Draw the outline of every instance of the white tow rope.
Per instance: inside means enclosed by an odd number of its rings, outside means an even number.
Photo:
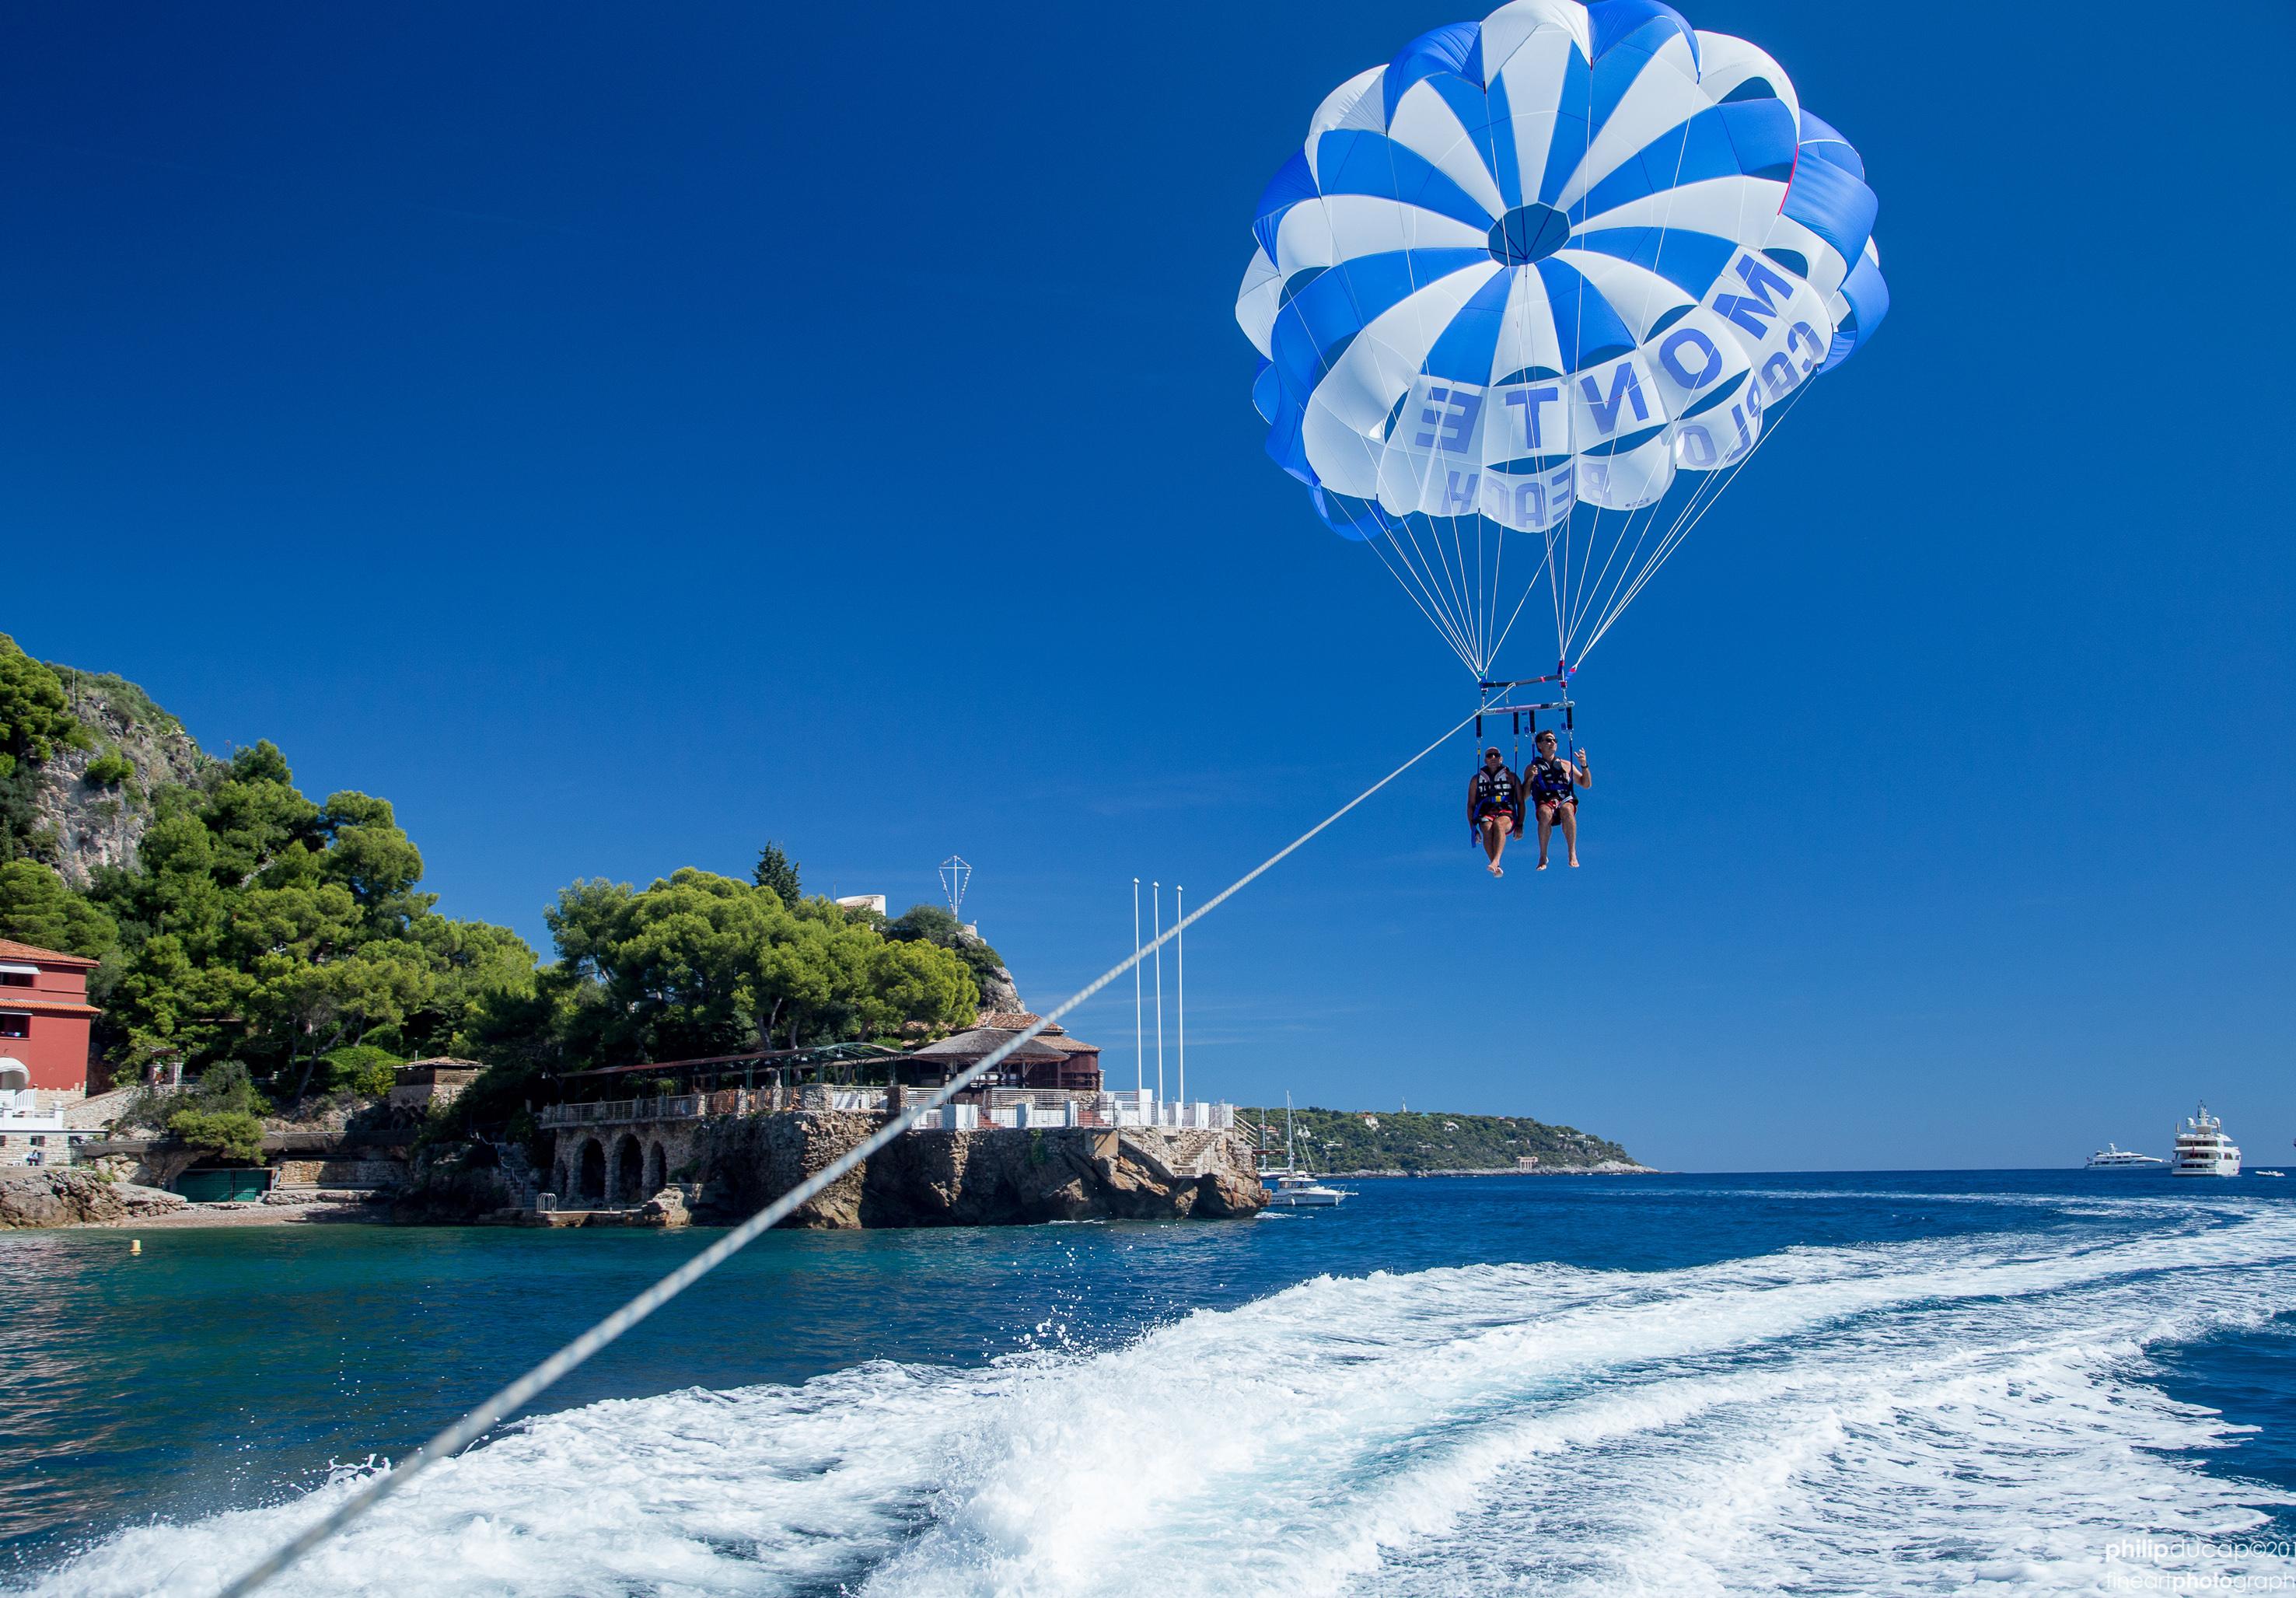
[[[1185,917],[945,1085],[923,1102],[911,1107],[472,1410],[457,1422],[435,1435],[402,1463],[371,1477],[336,1508],[221,1589],[217,1598],[242,1598],[265,1586],[302,1556],[341,1531],[436,1463],[463,1449],[757,1238],[845,1176],[1029,1041],[1205,916],[1432,753],[1475,718],[1471,715]]]

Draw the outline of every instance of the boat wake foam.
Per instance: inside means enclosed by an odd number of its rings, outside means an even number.
[[[2133,1566],[2110,1546],[2149,1534],[2235,1536],[2288,1499],[2270,1488],[2199,1469],[2191,1452],[2224,1446],[2231,1428],[2212,1412],[2172,1401],[2151,1382],[2148,1354],[2296,1309],[2296,1216],[2278,1208],[2153,1206],[2128,1201],[2127,1234],[2038,1231],[1780,1254],[1669,1272],[1608,1273],[1551,1265],[1477,1266],[1308,1282],[1235,1310],[1198,1312],[1116,1349],[1028,1353],[972,1370],[868,1363],[798,1386],[686,1391],[545,1415],[436,1470],[284,1578],[275,1591],[318,1594],[864,1594],[911,1598],[1257,1592],[1464,1594],[1521,1589],[1621,1592],[2062,1590],[2145,1570],[2296,1577],[2296,1563],[2259,1555]],[[352,1488],[351,1474],[288,1504],[119,1533],[39,1579],[41,1594],[204,1594]]]

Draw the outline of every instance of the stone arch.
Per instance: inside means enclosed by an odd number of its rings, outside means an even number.
[[[617,1141],[613,1168],[610,1174],[608,1193],[612,1201],[627,1203],[638,1201],[644,1196],[636,1191],[643,1183],[644,1153],[635,1134],[626,1133]]]
[[[645,1157],[644,1186],[641,1197],[650,1198],[662,1190],[668,1184],[666,1151],[663,1143],[657,1138],[648,1147]]]
[[[578,1154],[578,1166],[571,1186],[577,1197],[586,1201],[600,1201],[605,1198],[608,1171],[604,1148],[595,1136],[585,1139]]]

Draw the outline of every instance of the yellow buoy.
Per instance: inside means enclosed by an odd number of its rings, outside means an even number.
[[[140,1239],[131,1239],[131,1254],[140,1254],[142,1248]]]

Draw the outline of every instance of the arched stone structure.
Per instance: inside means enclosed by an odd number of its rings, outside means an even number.
[[[590,1137],[584,1141],[576,1157],[578,1163],[573,1172],[574,1180],[570,1184],[576,1196],[586,1202],[603,1201],[607,1192],[608,1169],[603,1145],[596,1137]]]
[[[664,1143],[657,1138],[649,1144],[645,1155],[643,1190],[639,1197],[649,1198],[660,1192],[667,1184],[667,1158]]]
[[[644,1178],[644,1151],[635,1134],[626,1132],[617,1139],[612,1167],[608,1176],[607,1200],[614,1203],[634,1203],[642,1201],[645,1195],[638,1192]]]

